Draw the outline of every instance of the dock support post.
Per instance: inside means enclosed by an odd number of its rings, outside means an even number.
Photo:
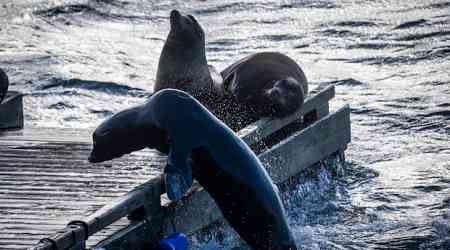
[[[23,96],[20,92],[10,91],[6,95],[6,97],[0,105],[0,129],[12,129],[23,128],[24,123],[23,116]]]

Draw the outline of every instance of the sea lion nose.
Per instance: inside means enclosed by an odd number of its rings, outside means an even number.
[[[98,159],[96,150],[95,145],[94,146],[91,151],[89,156],[88,157],[88,161],[91,163],[95,163],[99,162]]]
[[[178,20],[180,18],[181,14],[179,11],[174,9],[174,11],[173,9],[170,13],[170,20],[172,24],[173,22]]]
[[[92,151],[88,158],[88,161],[91,163],[96,163],[96,159],[94,151]]]

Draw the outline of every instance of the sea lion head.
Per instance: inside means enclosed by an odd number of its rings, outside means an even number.
[[[166,88],[174,88],[186,91],[192,94],[199,92],[203,93],[204,90],[210,91],[213,86],[210,70],[208,66],[205,51],[205,34],[202,28],[195,18],[191,15],[183,15],[177,10],[172,10],[170,14],[170,30],[162,50],[159,60],[158,67],[154,89],[155,92]]]
[[[90,163],[96,163],[105,161],[120,157],[125,154],[140,150],[146,147],[155,148],[165,144],[167,139],[165,132],[154,125],[143,122],[139,117],[140,117],[142,106],[139,106],[124,110],[114,115],[99,125],[93,133],[93,147],[90,155],[88,159]]]
[[[205,34],[202,28],[195,18],[191,15],[183,15],[177,10],[172,10],[170,14],[170,31],[168,37],[169,43],[174,43],[178,46],[181,44],[184,48],[201,49],[203,52],[205,49]],[[196,50],[194,53],[198,53]]]
[[[300,108],[304,101],[304,91],[302,87],[294,78],[289,77],[285,79],[276,80],[272,87],[264,93],[271,101],[272,105],[271,109],[274,116],[279,117],[284,117],[293,113]]]

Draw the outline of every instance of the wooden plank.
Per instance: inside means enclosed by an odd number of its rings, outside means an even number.
[[[139,208],[144,204],[151,203],[151,207],[158,209],[160,206],[160,196],[163,188],[161,176],[152,179],[149,181],[135,188],[123,196],[117,199],[115,203],[111,203],[103,207],[99,210],[81,221],[87,228],[87,235],[93,235],[109,225],[133,211]]]
[[[127,227],[114,234],[110,237],[101,242],[107,246],[105,249],[122,249],[126,250],[135,249],[153,249],[148,247],[142,247],[147,246],[154,244],[153,239],[150,234],[152,226],[147,220],[146,220],[133,223]],[[103,249],[99,246],[93,249]]]
[[[275,183],[280,184],[284,182],[288,177],[296,175],[306,168],[309,167],[335,152],[345,148],[350,139],[350,122],[349,118],[350,110],[347,106],[325,117],[304,130],[287,139],[268,151],[258,156],[269,172]],[[118,233],[114,238],[108,239],[98,244],[96,247],[106,249],[121,249],[118,242],[122,241],[136,232],[142,233],[142,227],[151,228],[157,228],[162,227],[162,235],[167,235],[174,232],[182,232],[186,234],[191,234],[221,219],[222,215],[216,204],[206,191],[200,187],[194,187],[191,193],[180,201],[176,203],[163,207],[163,213],[162,221],[154,220],[150,220],[138,226],[135,225],[130,228],[125,229],[127,233]],[[281,160],[290,157],[294,159],[287,161]],[[310,156],[304,156],[307,154],[313,154]],[[272,157],[277,158],[272,161]],[[283,174],[286,172],[290,174]]]
[[[14,91],[9,91],[6,95],[6,97],[0,105],[0,129],[5,129],[22,128],[24,123],[23,116],[23,96],[21,93]]]
[[[189,195],[184,197],[181,202],[178,202],[165,207],[164,217],[161,225],[162,227],[162,235],[168,235],[174,232],[182,232],[185,234],[191,234],[222,218],[223,216],[219,208],[209,194],[202,187],[196,187]]]
[[[254,123],[239,131],[238,134],[246,143],[250,145],[254,144],[262,139],[279,130],[289,124],[297,120],[303,116],[307,114],[324,105],[327,105],[329,100],[331,100],[335,95],[335,91],[334,86],[329,86],[315,95],[311,96],[306,99],[304,104],[302,108],[294,114],[290,116],[280,119],[276,119],[264,118]]]
[[[350,118],[350,107],[347,105],[334,113],[323,118],[306,129],[296,133],[294,136],[286,139],[268,151],[260,155],[260,159],[268,171],[272,179],[276,183],[280,183],[302,171],[309,166],[319,161],[329,155],[335,152],[349,143],[351,139]]]
[[[88,144],[92,143],[92,135],[93,129],[74,129],[66,128],[62,129],[54,128],[46,128],[26,127],[21,130],[12,130],[0,131],[0,136],[2,143],[11,143],[15,141],[43,142],[56,142],[76,144],[77,143],[83,143]]]
[[[51,249],[56,245],[58,249],[78,249],[76,248],[84,249],[84,241],[91,235],[95,234],[119,219],[126,216],[129,212],[140,208],[142,204],[151,202],[157,204],[158,209],[160,203],[159,199],[161,192],[162,182],[160,178],[155,178],[135,188],[134,189],[118,199],[115,203],[107,205],[85,219],[81,221],[71,221],[67,227],[56,234],[42,240],[35,246],[29,249],[38,250]],[[116,204],[122,204],[119,206]]]

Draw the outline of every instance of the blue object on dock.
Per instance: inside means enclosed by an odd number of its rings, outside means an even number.
[[[175,233],[170,235],[164,239],[160,241],[157,249],[160,250],[187,250],[188,248],[188,242],[187,237],[183,234],[179,233]]]

